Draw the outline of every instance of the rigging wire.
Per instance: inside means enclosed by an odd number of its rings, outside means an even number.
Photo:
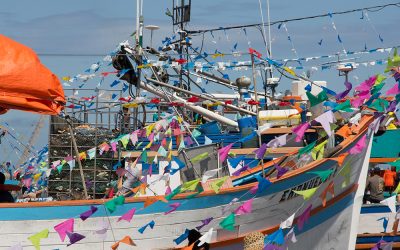
[[[377,12],[382,10],[387,7],[400,7],[400,2],[395,2],[397,3],[391,3],[383,5],[379,5],[362,8],[352,9],[350,10],[340,11],[328,13],[317,15],[302,17],[275,21],[264,24],[264,25],[275,25],[280,23],[289,22],[300,21],[304,20],[320,18],[329,16],[330,15],[340,15],[352,13],[360,11]],[[223,30],[238,29],[250,27],[262,26],[263,24],[261,23],[255,23],[257,24],[252,24],[232,26],[223,27],[207,29],[186,31],[190,34],[199,34],[207,32],[218,31]]]

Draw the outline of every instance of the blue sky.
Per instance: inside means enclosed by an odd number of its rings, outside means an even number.
[[[128,38],[135,28],[136,1],[132,0],[34,0],[8,0],[3,2],[0,12],[0,27],[1,33],[33,48],[38,54],[64,54],[93,55],[91,56],[41,56],[41,61],[59,76],[74,75],[81,73],[93,63],[102,59],[101,55],[105,55],[114,49],[116,44]],[[362,50],[366,43],[368,48],[399,46],[398,33],[395,29],[399,21],[399,8],[391,7],[378,12],[369,13],[370,23],[363,19],[360,12],[332,17],[346,49],[351,51]],[[188,29],[208,28],[261,22],[259,0],[192,0],[192,19]],[[299,57],[305,57],[336,53],[342,49],[328,17],[316,19],[287,23],[287,28]],[[363,0],[348,1],[342,0],[331,1],[311,0],[296,1],[282,0],[271,0],[271,21],[312,15],[395,2],[385,0],[381,1]],[[171,19],[164,14],[166,8],[172,8],[172,1],[160,0],[145,0],[144,7],[145,25],[152,24],[162,27],[154,33],[153,44],[158,46],[163,37],[172,35]],[[206,51],[212,52],[216,49],[230,51],[234,44],[238,42],[238,50],[246,51],[248,42],[240,30],[227,31],[228,40],[224,32],[213,32],[214,38],[209,34],[205,35]],[[10,123],[26,142],[39,116],[17,111],[11,111],[0,119]],[[273,58],[295,58],[285,30],[274,25],[271,30],[273,51]],[[327,80],[330,87],[337,90],[342,88],[343,79],[339,78],[336,70],[317,71],[312,76],[314,80]],[[352,80],[355,84],[368,77],[383,70],[382,66],[361,68],[354,72]],[[252,46],[261,52],[265,52],[259,31],[248,28],[248,37]],[[377,53],[356,59],[362,61],[386,58],[388,53]],[[0,144],[0,162],[8,159],[7,143]],[[44,129],[35,147],[39,148],[47,142],[48,129]],[[290,80],[283,80],[279,90],[290,88]],[[266,1],[262,0],[264,16],[266,19]],[[384,40],[383,44],[374,31],[373,26]],[[149,42],[149,32],[145,31],[145,43]],[[200,38],[193,38],[195,45],[200,43]],[[323,38],[322,46],[317,44]]]

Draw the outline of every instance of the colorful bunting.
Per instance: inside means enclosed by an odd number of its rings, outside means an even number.
[[[69,246],[76,243],[77,242],[85,238],[85,236],[78,233],[72,233],[67,231],[66,233],[70,241],[70,243],[66,245]]]
[[[231,213],[228,217],[224,218],[219,224],[221,227],[222,228],[226,230],[233,231],[235,230],[234,223],[235,225],[235,214],[233,213]]]
[[[218,194],[221,188],[226,181],[229,177],[230,176],[224,176],[224,177],[217,179],[211,183],[211,187],[214,192]]]
[[[233,145],[233,143],[230,144],[218,150],[219,156],[219,158],[220,162],[224,162],[225,161],[227,157],[229,152],[231,149]]]
[[[334,195],[334,183],[332,180],[328,185],[322,192],[319,197],[321,198],[323,207],[327,206],[326,205],[326,196],[328,192],[331,193],[332,197],[334,197],[335,193]]]
[[[312,207],[312,204],[310,204],[297,219],[297,224],[299,228],[299,230],[302,230],[305,223],[306,222],[307,222],[310,216],[311,211]]]
[[[28,236],[28,240],[30,240],[34,246],[36,250],[40,250],[40,243],[41,239],[47,238],[50,230],[46,229],[44,230],[29,237]]]
[[[55,231],[58,233],[60,238],[62,242],[64,242],[66,235],[67,237],[67,232],[71,232],[70,233],[74,231],[73,229],[74,227],[74,219],[71,218],[61,223],[54,226]]]
[[[140,228],[138,230],[142,235],[143,233],[146,229],[147,227],[151,227],[149,228],[153,229],[155,224],[154,220],[152,220],[152,221]]]
[[[90,209],[88,211],[84,212],[81,214],[80,215],[81,220],[84,221],[95,213],[98,209],[98,208],[94,206],[90,206]]]
[[[130,210],[124,214],[120,217],[119,217],[117,221],[120,222],[118,221],[124,220],[128,222],[132,222],[131,221],[136,211],[136,209],[134,208]]]

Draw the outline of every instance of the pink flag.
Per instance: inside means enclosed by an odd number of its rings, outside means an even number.
[[[176,203],[174,203],[169,205],[172,209],[164,213],[164,215],[166,215],[173,212],[177,210],[177,208],[182,204],[178,202]]]
[[[101,154],[102,156],[103,152],[108,152],[110,148],[110,146],[106,143],[104,143],[99,146],[99,150],[100,156]]]
[[[149,142],[150,141],[154,141],[154,135],[155,137],[154,132],[152,132],[148,137]]]
[[[369,92],[371,88],[375,83],[377,78],[376,74],[375,76],[370,77],[369,79],[363,82],[358,86],[354,89],[357,91],[367,91]]]
[[[250,190],[251,195],[252,194],[256,194],[258,190],[258,185],[253,186]]]
[[[240,215],[247,214],[252,212],[252,205],[253,199],[251,199],[249,200],[244,203],[234,211],[236,215]]]
[[[132,143],[132,145],[136,145],[136,144],[138,141],[138,130],[133,132],[130,134],[130,139]]]
[[[168,195],[172,192],[170,187],[169,185],[166,189],[165,194],[166,195]]]
[[[297,224],[299,228],[299,230],[302,230],[305,222],[308,221],[309,217],[310,217],[310,213],[312,208],[312,204],[310,204],[306,209],[297,219]]]
[[[366,133],[349,151],[350,154],[357,154],[362,152],[362,151],[366,146],[366,138],[367,140]]]
[[[218,150],[220,161],[220,162],[224,162],[225,161],[227,157],[229,152],[233,145],[233,143],[230,144]]]
[[[304,136],[304,135],[306,131],[310,126],[310,124],[309,123],[306,123],[302,124],[292,129],[293,132],[297,135],[295,140],[296,142],[300,142]]]
[[[399,83],[397,83],[385,93],[387,94],[385,95],[396,95],[400,93],[399,87]]]
[[[55,226],[54,227],[55,231],[59,234],[61,240],[64,242],[66,235],[67,237],[67,232],[73,233],[74,220],[75,219],[71,218]]]
[[[316,121],[320,123],[326,132],[328,136],[331,136],[332,132],[332,130],[330,126],[330,123],[334,123],[335,121],[335,119],[332,111],[330,110],[326,112],[317,117],[315,120]]]
[[[370,91],[365,91],[357,94],[357,98],[351,100],[351,105],[356,108],[357,108],[363,104],[365,100],[369,99],[371,96]]]
[[[111,148],[113,152],[117,152],[117,147],[116,149],[117,145],[117,142],[113,141],[110,143],[111,147]]]
[[[122,220],[124,220],[128,222],[130,222],[132,219],[136,211],[136,209],[134,208],[128,211],[128,212],[124,214],[120,217],[118,218],[118,222]]]

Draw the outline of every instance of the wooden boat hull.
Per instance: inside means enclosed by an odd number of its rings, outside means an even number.
[[[143,209],[144,198],[130,198],[111,215],[105,209],[103,200],[49,202],[35,203],[9,204],[0,204],[0,248],[6,248],[21,243],[27,249],[33,249],[32,243],[26,238],[45,229],[50,229],[49,237],[41,240],[42,249],[50,249],[63,248],[67,243],[62,242],[53,227],[66,219],[75,218],[75,224],[74,231],[87,236],[83,240],[70,246],[69,249],[109,249],[112,244],[128,235],[134,240],[137,245],[136,249],[165,249],[177,247],[173,241],[187,229],[193,228],[202,224],[201,220],[210,217],[215,219],[200,231],[204,232],[213,226],[212,247],[225,247],[240,246],[241,239],[247,234],[254,231],[272,232],[278,228],[280,223],[296,212],[296,217],[302,213],[310,203],[313,207],[311,218],[302,231],[295,230],[298,235],[299,242],[293,247],[297,249],[323,249],[327,242],[322,241],[310,241],[309,237],[317,232],[325,237],[333,237],[341,240],[334,245],[341,249],[353,249],[355,242],[355,232],[351,238],[351,230],[353,222],[349,219],[357,210],[358,198],[354,204],[355,191],[363,169],[366,172],[371,146],[370,139],[367,146],[361,154],[349,155],[343,164],[342,168],[346,166],[351,167],[348,177],[338,174],[339,167],[336,161],[325,159],[315,161],[284,176],[278,180],[270,179],[274,183],[256,196],[253,202],[253,210],[251,214],[236,216],[235,231],[220,230],[218,223],[230,213],[221,212],[235,198],[245,201],[255,196],[247,192],[258,183],[252,183],[222,190],[219,194],[215,194],[211,191],[207,191],[195,198],[187,199],[187,194],[179,194],[173,201],[182,203],[178,210],[168,215],[162,214],[170,209],[169,205],[160,201]],[[302,197],[292,195],[292,190],[303,190],[320,185],[320,179],[315,175],[305,173],[311,170],[317,171],[333,169],[334,173],[318,189],[311,200],[305,202]],[[335,198],[327,196],[328,203],[324,208],[319,197],[330,181],[334,181],[335,191]],[[111,227],[103,241],[94,231],[101,229],[99,225],[104,220],[110,222]],[[79,214],[89,210],[90,205],[97,205],[99,209],[93,216],[85,221],[79,220]],[[130,223],[125,221],[117,222],[118,218],[132,208],[136,208],[135,215]],[[366,132],[366,128],[363,132],[358,134],[348,142],[340,153],[347,152]],[[138,233],[138,229],[152,220],[156,221],[153,229],[147,228],[143,234]],[[241,203],[230,206],[229,212],[235,210]],[[345,180],[349,180],[347,185],[342,185]],[[186,241],[180,245],[185,246]],[[121,250],[125,244],[121,244]]]

